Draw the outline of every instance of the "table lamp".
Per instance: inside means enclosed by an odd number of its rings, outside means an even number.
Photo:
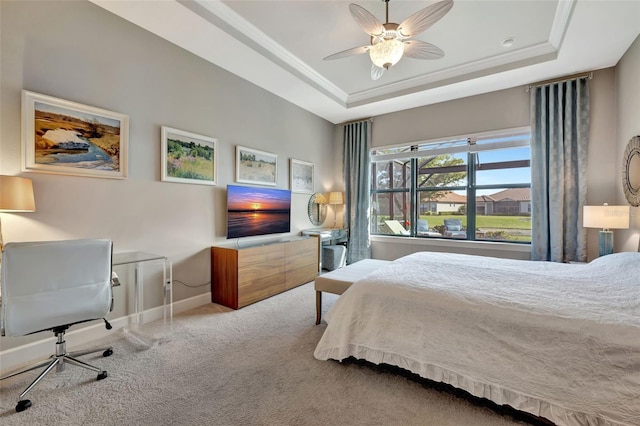
[[[35,204],[32,183],[30,179],[13,176],[0,175],[0,212],[31,212],[35,211]],[[1,267],[3,240],[2,236],[1,215],[0,216],[0,269]]]
[[[606,204],[599,206],[583,206],[583,226],[589,228],[601,228],[599,235],[599,256],[607,255],[613,253],[613,232],[609,229],[627,229],[629,226],[629,206],[610,206]]]
[[[329,195],[328,199],[329,199],[328,203],[332,205],[334,205],[334,223],[333,228],[337,228],[337,205],[342,205],[344,202],[343,197],[343,193],[341,192],[330,192]]]

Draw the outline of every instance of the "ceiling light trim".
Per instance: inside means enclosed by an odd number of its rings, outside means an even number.
[[[317,72],[307,64],[248,21],[228,6],[219,0],[193,0],[193,1],[233,27],[239,32],[264,49],[274,55],[286,64],[318,86],[341,101],[346,104],[349,95],[344,91]]]

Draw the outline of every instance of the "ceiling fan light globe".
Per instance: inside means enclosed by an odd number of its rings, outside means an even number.
[[[378,67],[387,69],[396,64],[402,57],[404,53],[404,43],[397,39],[385,39],[371,46],[369,53],[372,63]]]

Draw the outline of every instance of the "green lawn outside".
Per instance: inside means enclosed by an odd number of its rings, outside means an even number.
[[[523,216],[490,216],[478,215],[476,218],[476,224],[477,228],[504,229],[522,229],[526,230],[531,229],[531,218]],[[459,219],[462,221],[463,227],[466,227],[466,216],[460,215],[423,215],[420,218],[428,221],[429,227],[432,228],[439,225],[444,225],[444,219]]]
[[[476,240],[485,240],[531,242],[531,218],[524,216],[490,216],[478,215],[476,218],[477,223],[476,236]],[[457,219],[462,221],[463,228],[466,228],[467,223],[466,216],[462,215],[423,215],[419,218],[426,220],[431,231],[444,233],[444,219]],[[379,227],[380,234],[395,234],[384,227]],[[378,216],[378,223],[381,225],[386,217]],[[403,227],[408,229],[408,225]]]
[[[512,241],[531,242],[531,218],[523,216],[489,216],[479,215],[475,218],[477,223],[476,230],[476,239],[483,240],[481,239]],[[421,219],[427,220],[430,228],[442,232],[442,228],[445,219],[460,219],[466,229],[466,217],[458,215],[445,215],[441,216],[421,216]]]

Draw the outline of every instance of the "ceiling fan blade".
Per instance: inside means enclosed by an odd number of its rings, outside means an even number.
[[[322,59],[325,60],[330,60],[339,59],[351,56],[360,54],[365,53],[369,50],[371,46],[367,45],[368,46],[362,46],[351,48],[328,56]]]
[[[420,10],[409,17],[399,25],[398,29],[404,37],[412,37],[422,32],[434,24],[444,16],[453,6],[453,0],[442,0],[442,1],[432,4]]]
[[[376,66],[377,65],[372,64],[371,69],[371,76],[372,80],[378,80],[384,74],[385,70],[385,68],[381,68]]]
[[[420,40],[409,40],[404,42],[405,46],[404,52],[404,56],[407,57],[417,59],[437,59],[441,58],[445,55],[443,50],[436,46],[430,43],[425,42]]]
[[[352,15],[355,20],[366,33],[370,35],[380,35],[384,31],[384,27],[382,23],[373,15],[365,9],[360,6],[356,4],[350,4],[349,8]]]

